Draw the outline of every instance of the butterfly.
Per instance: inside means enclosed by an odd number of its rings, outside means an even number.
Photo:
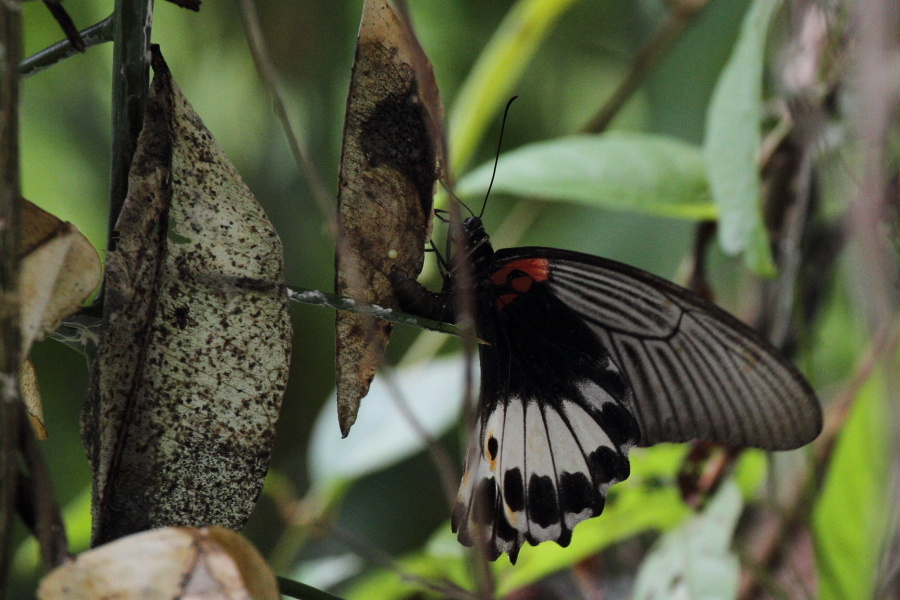
[[[472,277],[481,373],[480,402],[451,523],[461,544],[482,547],[492,561],[505,552],[514,564],[522,544],[551,541],[567,547],[577,523],[602,513],[608,487],[629,477],[628,451],[634,446],[698,440],[773,450],[795,449],[812,441],[822,429],[821,409],[811,385],[778,351],[750,327],[712,303],[667,280],[619,262],[561,249],[526,247],[494,251],[480,218],[472,215],[463,222],[464,252]],[[455,321],[454,289],[461,260],[454,260],[441,293],[433,293],[400,273],[390,276],[403,310],[436,320]]]

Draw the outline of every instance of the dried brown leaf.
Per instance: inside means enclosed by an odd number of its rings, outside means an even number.
[[[84,413],[82,437],[93,467],[94,491],[92,506],[94,544],[162,525],[220,525],[240,530],[251,512],[263,485],[287,377],[291,345],[291,326],[283,276],[283,249],[277,234],[246,185],[175,84],[155,47],[153,80],[144,125],[129,178],[129,193],[114,232],[116,242],[107,259],[107,295],[108,325],[93,367],[91,393]]]
[[[164,528],[132,535],[79,555],[74,561],[51,572],[41,582],[37,596],[42,600],[93,600],[97,598],[115,598],[121,600],[215,600],[277,600],[279,596],[276,579],[254,547],[235,532],[218,527],[200,528]]]
[[[432,68],[404,15],[386,0],[365,0],[346,111],[338,194],[339,235],[336,250],[335,293],[388,308],[399,308],[388,276],[397,269],[415,280],[423,265],[425,243],[430,237],[433,197],[443,158],[442,111]],[[342,432],[346,437],[388,343],[392,324],[370,316],[341,312],[336,315],[336,373],[339,421]]]
[[[61,320],[75,313],[100,283],[102,272],[99,256],[88,240],[70,223],[64,222],[28,201],[23,199],[21,263],[20,282],[22,347],[24,357],[33,343],[57,328]]]

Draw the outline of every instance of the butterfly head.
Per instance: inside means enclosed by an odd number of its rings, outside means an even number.
[[[476,216],[466,218],[463,222],[463,233],[465,240],[466,255],[474,267],[476,273],[487,270],[493,259],[494,252],[490,242],[489,237],[485,230],[481,219]]]

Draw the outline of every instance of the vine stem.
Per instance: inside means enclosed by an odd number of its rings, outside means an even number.
[[[107,250],[112,249],[112,233],[127,194],[129,172],[143,122],[149,87],[149,72],[150,40],[153,0],[116,0],[113,27],[114,49],[112,67],[112,126],[108,233]]]
[[[21,6],[17,0],[1,0],[0,5],[0,600],[6,596],[6,584],[10,562],[13,519],[18,478],[17,459],[22,413],[19,396],[19,377],[21,345],[18,290],[21,199],[19,162],[18,117],[19,83],[18,65],[22,54],[21,23]]]

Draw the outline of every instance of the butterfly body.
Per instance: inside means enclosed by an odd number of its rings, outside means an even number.
[[[716,306],[667,281],[621,263],[569,251],[544,248],[517,248],[494,251],[478,217],[464,221],[466,259],[471,269],[479,347],[481,390],[476,427],[467,455],[466,468],[451,521],[463,544],[481,546],[492,560],[505,551],[513,562],[525,541],[533,544],[553,540],[566,547],[576,524],[601,513],[608,487],[629,477],[628,450],[633,446],[695,439],[771,449],[796,448],[812,440],[821,428],[821,413],[813,391],[799,373],[753,330]],[[435,319],[455,320],[453,288],[461,261],[457,258],[440,294],[429,293],[421,285],[398,276],[392,280],[403,309]]]

